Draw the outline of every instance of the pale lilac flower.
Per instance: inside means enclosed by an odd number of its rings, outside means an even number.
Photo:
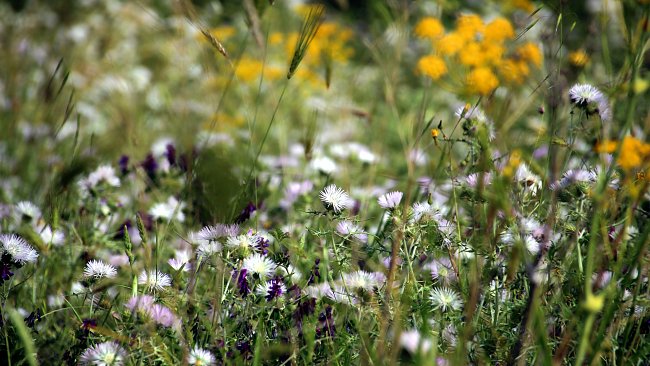
[[[189,263],[191,254],[190,250],[177,250],[174,258],[168,260],[168,264],[176,271],[181,270],[182,267],[183,272],[188,272],[191,268],[191,264]]]
[[[571,87],[569,91],[569,95],[570,101],[574,104],[579,107],[585,107],[590,104],[594,103],[597,104],[605,98],[601,91],[595,87],[591,85],[587,84],[576,84]]]
[[[215,357],[208,351],[197,346],[195,346],[190,352],[188,358],[188,364],[196,366],[206,366],[215,365]]]
[[[332,184],[324,188],[321,192],[319,196],[324,205],[328,210],[332,210],[336,213],[339,213],[345,209],[351,207],[353,203],[352,200],[346,192],[340,188],[333,184]]]
[[[22,264],[34,262],[36,261],[39,255],[33,247],[27,243],[24,239],[17,235],[12,234],[8,235],[0,235],[0,243],[2,244],[2,248],[0,248],[0,254],[5,252],[9,254],[14,262]]]
[[[200,259],[204,259],[209,257],[217,253],[220,253],[222,249],[222,244],[217,241],[209,241],[200,243],[197,249],[197,257]]]
[[[381,207],[385,209],[393,209],[397,207],[400,203],[404,193],[397,191],[393,191],[395,192],[390,192],[383,195],[378,198],[378,202]]]
[[[167,327],[172,327],[176,325],[180,322],[178,318],[172,313],[170,309],[162,305],[158,304],[153,304],[148,312],[149,317],[156,323],[162,326]]]
[[[140,295],[130,298],[129,300],[125,305],[125,307],[132,311],[141,311],[146,313],[154,305],[155,301],[154,297],[149,295]]]
[[[159,271],[153,270],[141,272],[138,278],[138,284],[143,285],[151,291],[156,290],[161,290],[171,285],[171,278],[169,275]]]
[[[368,235],[364,232],[362,228],[352,222],[348,220],[343,220],[338,223],[336,228],[337,232],[343,236],[351,236],[357,240],[362,243],[366,243],[368,239]]]
[[[87,348],[80,357],[80,363],[84,365],[109,366],[120,366],[124,364],[128,356],[125,350],[115,342],[103,342]]]
[[[313,182],[306,180],[301,182],[291,182],[285,189],[283,198],[280,202],[280,206],[285,209],[290,208],[299,197],[308,193],[313,189]]]
[[[108,278],[113,278],[117,275],[117,271],[115,267],[100,260],[90,260],[86,265],[84,271],[84,277],[94,277],[95,279]]]
[[[467,176],[466,179],[466,183],[470,188],[474,189],[478,187],[479,179],[481,179],[481,174],[483,177],[482,182],[482,186],[486,186],[491,184],[492,180],[492,176],[491,173],[487,172],[485,173],[473,173]]]
[[[405,349],[412,354],[416,354],[420,350],[424,353],[428,352],[432,345],[431,340],[427,339],[423,339],[419,331],[412,329],[414,330],[403,331],[400,335],[399,343],[401,347]]]
[[[457,280],[456,272],[454,270],[450,259],[446,258],[434,259],[431,263],[424,266],[425,269],[429,269],[433,280],[438,280],[446,284],[448,284]]]

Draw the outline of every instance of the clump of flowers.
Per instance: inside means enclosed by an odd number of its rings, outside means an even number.
[[[424,18],[416,26],[414,31],[417,37],[428,40],[431,45],[432,53],[421,57],[417,64],[417,72],[434,80],[438,80],[448,72],[448,65],[461,65],[465,67],[464,88],[469,94],[487,95],[502,84],[520,85],[531,72],[531,67],[541,68],[542,54],[537,44],[529,42],[514,46],[515,31],[509,20],[500,17],[486,23],[476,14],[461,14],[456,21],[455,28],[446,32],[439,20],[431,17]]]

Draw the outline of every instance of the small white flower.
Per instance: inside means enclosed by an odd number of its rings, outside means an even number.
[[[17,235],[0,235],[0,241],[2,245],[2,252],[5,252],[9,254],[14,262],[24,264],[28,262],[35,262],[39,255],[33,247],[27,243],[24,239]]]
[[[114,278],[117,274],[116,268],[111,265],[99,260],[90,260],[86,265],[84,271],[84,277],[93,277],[97,279],[106,278]]]
[[[223,246],[217,241],[209,241],[200,243],[197,249],[197,258],[202,259],[207,258],[213,255],[213,254],[221,252]]]
[[[46,226],[40,231],[40,235],[43,241],[44,242],[56,246],[60,246],[65,242],[65,237],[62,231],[56,230],[53,231],[50,226]]]
[[[116,175],[113,167],[109,165],[102,165],[90,174],[86,180],[88,187],[93,188],[103,182],[110,186],[116,187],[120,187],[120,180]]]
[[[190,351],[188,358],[188,364],[193,365],[200,366],[215,365],[215,357],[210,352],[199,347],[195,346],[195,348]]]
[[[174,196],[170,196],[166,202],[162,203],[158,203],[151,207],[149,213],[155,220],[159,219],[170,220],[174,219],[180,222],[184,222],[185,216],[182,211],[185,207],[185,203],[178,201]]]
[[[258,274],[262,278],[266,278],[270,276],[274,273],[276,268],[276,264],[272,260],[267,257],[260,254],[254,254],[244,259],[243,263],[242,268],[247,270],[249,274],[250,273]]]
[[[41,217],[41,210],[37,206],[32,203],[28,201],[22,201],[17,203],[15,207],[15,213],[19,222],[24,218],[29,221],[33,222]]]
[[[413,329],[408,331],[403,331],[400,335],[399,343],[401,347],[405,349],[412,354],[416,354],[419,348],[423,353],[427,353],[430,348],[431,348],[432,344],[431,340],[427,339],[423,339],[421,335],[417,330]]]
[[[342,281],[350,288],[355,288],[364,289],[369,291],[376,287],[380,287],[384,283],[386,279],[384,274],[379,272],[370,272],[359,270],[348,274],[344,274],[342,277]]]
[[[337,165],[335,161],[328,157],[318,157],[313,159],[312,159],[309,165],[312,169],[323,173],[327,175],[331,175],[331,174],[336,172],[338,169]]]
[[[403,196],[403,193],[398,191],[393,191],[395,192],[390,192],[383,195],[378,198],[378,202],[381,207],[385,209],[392,209],[398,206]]]
[[[171,278],[169,275],[159,271],[152,270],[150,271],[144,271],[139,275],[138,280],[138,284],[146,286],[150,291],[155,290],[161,290],[171,285]]]
[[[244,235],[233,236],[228,238],[226,245],[228,248],[235,249],[239,248],[244,249],[251,248],[255,246],[256,242],[253,237],[243,234]]]
[[[541,190],[542,182],[540,177],[533,173],[525,163],[519,165],[515,174],[515,180],[520,183],[524,187],[524,191],[530,191],[535,196],[540,188]]]
[[[345,191],[333,184],[332,184],[324,188],[321,192],[319,196],[325,207],[332,210],[336,213],[339,213],[345,209],[351,207],[353,203],[352,199],[349,196]]]
[[[444,313],[448,309],[457,310],[462,307],[462,302],[458,294],[453,290],[449,288],[444,287],[442,288],[436,288],[432,290],[430,297],[432,303],[437,309],[441,309]]]
[[[191,268],[191,264],[189,263],[191,255],[191,250],[177,250],[174,258],[168,260],[168,264],[175,270],[177,271],[182,269],[183,272],[188,272]]]
[[[87,365],[108,366],[118,366],[123,365],[127,357],[127,354],[125,350],[115,342],[103,342],[86,349],[81,356],[80,359],[81,364]]]
[[[413,222],[428,221],[436,219],[440,217],[440,211],[437,205],[432,205],[427,202],[417,202],[413,204],[413,213],[412,220]]]

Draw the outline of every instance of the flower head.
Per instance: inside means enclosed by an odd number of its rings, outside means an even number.
[[[114,278],[117,274],[116,268],[111,265],[99,260],[90,260],[86,265],[84,269],[84,277],[93,277],[97,279],[106,278]]]
[[[453,290],[449,288],[444,287],[442,288],[436,288],[431,291],[430,299],[435,308],[440,309],[444,312],[448,309],[456,310],[460,309],[462,305],[462,301],[457,293]]]
[[[352,200],[348,194],[345,191],[333,184],[332,184],[324,188],[321,192],[319,196],[325,207],[329,210],[333,210],[335,213],[339,213],[345,209],[352,206]]]
[[[348,220],[343,220],[338,223],[336,228],[337,232],[343,236],[350,236],[363,243],[366,243],[368,239],[368,235],[364,232],[362,228],[352,222]]]
[[[188,358],[188,364],[198,366],[206,366],[215,364],[215,357],[208,351],[197,346],[195,346],[190,352]]]
[[[247,270],[249,273],[258,274],[262,278],[267,278],[274,272],[276,268],[276,264],[272,260],[267,257],[260,254],[254,254],[244,259],[243,263],[242,268]]]
[[[138,280],[138,284],[146,286],[150,291],[155,290],[161,290],[171,285],[171,278],[169,275],[159,271],[152,270],[150,271],[144,271],[139,275]]]
[[[2,245],[1,252],[9,254],[14,262],[22,264],[29,262],[35,262],[39,255],[33,247],[27,243],[24,239],[17,235],[0,235],[0,242]]]
[[[84,351],[80,358],[80,363],[84,365],[111,366],[118,366],[123,365],[127,357],[127,353],[121,346],[114,342],[104,342],[88,348]]]
[[[385,209],[393,209],[397,207],[401,201],[402,197],[403,197],[403,193],[398,191],[393,191],[395,192],[390,192],[383,195],[378,198],[378,202],[381,207]]]

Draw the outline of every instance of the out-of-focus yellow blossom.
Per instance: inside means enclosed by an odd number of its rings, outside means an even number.
[[[235,70],[235,74],[237,78],[241,81],[245,82],[249,82],[258,79],[261,73],[263,68],[263,64],[261,61],[250,58],[242,58],[237,64]]]
[[[531,42],[528,42],[517,48],[517,54],[524,60],[534,64],[538,67],[540,67],[542,62],[542,55],[541,51],[537,45]]]
[[[465,40],[469,40],[474,39],[478,35],[482,34],[484,29],[484,25],[482,19],[478,15],[474,14],[463,14],[457,19],[456,24],[456,32]]]
[[[453,56],[465,46],[465,40],[457,33],[453,32],[445,35],[436,42],[434,46],[437,52],[443,55],[449,56]]]
[[[485,62],[490,64],[496,66],[500,65],[503,61],[503,56],[505,52],[505,47],[501,43],[497,43],[493,42],[484,41],[480,43],[481,47],[481,51]]]
[[[481,66],[484,62],[484,56],[481,49],[480,45],[476,42],[471,42],[467,44],[463,48],[459,53],[459,59],[462,64],[468,66]]]
[[[589,57],[585,52],[583,49],[571,52],[568,54],[569,61],[572,65],[580,67],[584,67],[589,61],[590,59]]]
[[[515,171],[520,164],[521,162],[521,152],[518,150],[514,150],[511,154],[507,164],[506,165],[503,169],[501,174],[507,178],[511,178],[514,174]]]
[[[511,0],[509,1],[511,5],[511,6],[515,7],[515,8],[523,10],[527,12],[531,12],[536,8],[530,0]]]
[[[203,123],[203,129],[206,130],[218,131],[223,130],[230,127],[240,127],[244,125],[245,119],[240,115],[234,116],[224,113],[220,112],[212,115],[209,120]]]
[[[431,135],[433,139],[437,139],[438,138],[440,134],[440,130],[436,128],[435,128],[431,130]]]
[[[484,34],[484,39],[487,41],[493,41],[498,42],[514,38],[515,35],[514,30],[511,24],[507,19],[499,17],[495,19],[489,23],[485,26]]]
[[[631,136],[626,136],[623,141],[617,162],[619,166],[626,170],[629,170],[640,167],[645,164],[648,164],[650,157],[650,144],[644,142]]]
[[[521,60],[507,59],[502,62],[499,68],[499,74],[508,82],[515,84],[519,84],[523,83],[525,79],[529,74],[530,70],[527,63]]]
[[[236,30],[234,27],[230,26],[219,26],[221,27],[217,27],[210,30],[209,33],[219,41],[223,41],[231,37],[236,34]]]
[[[419,73],[429,76],[431,79],[436,80],[442,76],[447,73],[447,68],[445,63],[443,59],[437,56],[430,55],[422,58],[418,61],[417,68]]]
[[[596,295],[590,292],[586,294],[586,298],[583,304],[584,308],[591,313],[597,313],[601,311],[604,305],[605,298],[604,294]]]
[[[434,39],[439,37],[444,34],[444,28],[440,21],[436,18],[430,17],[426,17],[419,22],[414,29],[414,33],[420,38]]]
[[[625,170],[630,170],[641,167],[645,165],[650,165],[650,144],[644,142],[632,136],[626,136],[622,143],[620,152],[616,162],[619,166]],[[618,147],[618,143],[615,141],[608,140],[606,141],[597,143],[595,147],[595,151],[601,153],[614,153]]]
[[[269,37],[268,41],[270,45],[279,45],[283,43],[284,41],[284,34],[279,32],[274,32],[270,34]]]
[[[499,80],[489,67],[479,67],[472,70],[469,74],[467,78],[467,84],[468,90],[472,93],[477,93],[481,95],[486,95],[492,92],[499,84]]]

